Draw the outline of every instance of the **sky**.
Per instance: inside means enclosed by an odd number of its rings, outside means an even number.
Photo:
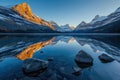
[[[21,3],[25,2],[29,4],[31,8],[33,13],[39,16],[39,17],[44,19],[48,21],[54,21],[60,25],[69,24],[75,26],[76,26],[82,22],[80,21],[90,22],[95,16],[99,14],[101,16],[106,16],[113,12],[119,7],[120,7],[120,0],[0,0],[0,4],[1,6],[5,6],[7,7],[15,5]]]

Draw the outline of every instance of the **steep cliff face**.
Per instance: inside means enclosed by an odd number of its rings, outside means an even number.
[[[52,29],[53,30],[55,30],[51,23],[44,20],[40,18],[33,14],[31,9],[29,5],[26,3],[21,3],[23,4],[18,4],[12,7],[12,11],[13,10],[18,13],[21,17],[25,18],[25,19],[38,24],[46,26]]]

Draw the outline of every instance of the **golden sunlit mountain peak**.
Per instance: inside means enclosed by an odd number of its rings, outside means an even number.
[[[29,5],[25,2],[24,3],[18,4],[12,7],[12,11],[13,10],[18,13],[21,17],[25,18],[25,19],[38,24],[46,26],[52,29],[53,31],[54,29],[54,28],[51,23],[44,20],[40,18],[33,14],[31,9]]]

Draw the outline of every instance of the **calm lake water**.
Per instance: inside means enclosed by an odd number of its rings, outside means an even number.
[[[60,80],[120,80],[120,36],[92,36],[88,35],[90,36],[0,36],[0,80],[55,80],[53,79]],[[23,72],[23,71],[22,67],[24,59],[25,60],[29,58],[35,58],[45,60],[47,61],[48,59],[52,58],[53,61],[50,61],[47,69],[35,77],[31,76],[29,76]],[[81,51],[81,50],[85,51],[88,54],[93,58],[93,65],[92,65],[88,67],[83,67],[81,73],[78,75],[74,75],[73,72],[74,72],[73,68],[76,67],[80,67],[78,63],[75,62],[75,58],[79,51]],[[110,56],[115,59],[113,62],[106,63],[102,63],[98,57],[98,56],[102,54],[104,53]]]

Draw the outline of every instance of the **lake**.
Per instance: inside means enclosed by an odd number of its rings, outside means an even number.
[[[15,36],[2,36],[1,34],[0,39],[0,80],[120,80],[120,36],[114,35],[105,35],[107,36],[99,35],[100,36],[95,35],[91,35],[85,36],[86,35],[68,36],[57,36],[51,35],[53,36],[48,35],[46,36],[42,35],[36,36],[28,35],[30,36],[21,36],[23,35]],[[26,59],[38,59],[46,61],[48,61],[48,65],[46,69],[41,72],[36,72],[29,74],[25,73],[23,69],[23,64]],[[80,51],[83,51],[93,59],[92,65],[84,66],[86,64],[82,63],[80,63],[75,60],[77,55]],[[104,62],[98,57],[103,54],[105,54],[114,59],[114,60],[110,62]]]

